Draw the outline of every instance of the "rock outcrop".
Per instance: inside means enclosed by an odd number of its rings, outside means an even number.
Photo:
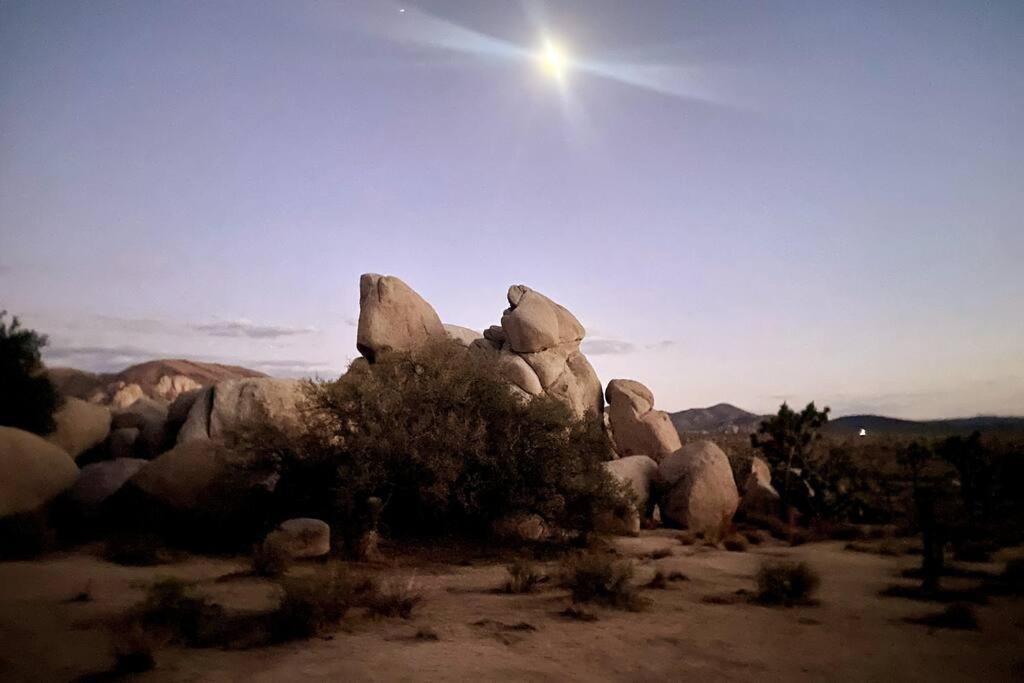
[[[175,510],[190,512],[202,509],[216,498],[215,486],[223,480],[233,459],[233,454],[217,441],[205,439],[179,445],[156,458],[140,469],[130,480],[131,485],[153,500]]]
[[[133,446],[133,452],[137,457],[151,458],[164,451],[167,445],[167,426],[168,408],[166,404],[160,401],[146,397],[142,397],[123,410],[114,413],[112,425],[115,430],[133,428],[139,431]]]
[[[604,466],[615,479],[626,488],[633,498],[633,502],[641,516],[645,518],[650,516],[654,503],[655,488],[659,478],[659,467],[656,461],[646,455],[636,455],[622,458],[604,463]]]
[[[238,430],[251,423],[268,423],[287,430],[297,425],[299,408],[302,398],[301,381],[295,380],[264,378],[230,380],[202,390],[195,398],[187,417],[177,436],[177,442],[181,444],[200,439],[229,437]]]
[[[523,285],[512,285],[507,294],[509,306],[502,315],[501,325],[488,328],[481,339],[474,342],[471,348],[488,353],[496,353],[505,379],[526,398],[545,394],[557,399],[568,406],[574,415],[580,417],[589,412],[599,415],[603,408],[603,392],[595,371],[579,348],[585,333],[584,328],[568,310],[541,294]]]
[[[80,472],[74,461],[62,448],[37,435],[11,427],[0,427],[0,518],[36,510],[73,485]]]
[[[680,438],[667,413],[654,408],[654,396],[646,386],[633,380],[616,379],[609,382],[605,395],[608,402],[608,413],[615,449],[620,456],[647,455],[659,461],[681,448]]]
[[[728,458],[718,446],[709,441],[697,441],[687,444],[661,461],[658,473],[667,489],[659,504],[663,520],[668,523],[706,534],[719,534],[730,523],[739,503],[739,497]]]
[[[72,458],[76,458],[86,451],[102,443],[107,437],[111,428],[111,413],[109,409],[77,398],[66,397],[63,404],[54,414],[55,430],[47,438],[69,454]]]
[[[738,514],[744,516],[778,516],[780,512],[780,495],[771,483],[771,470],[765,461],[758,457],[754,457],[751,462],[750,472],[744,484],[744,492],[739,507]]]
[[[410,351],[420,346],[432,338],[444,338],[446,334],[443,324],[432,306],[398,277],[375,274],[363,274],[360,279],[360,312],[357,331],[357,350],[372,363],[380,353],[390,351]]]
[[[70,500],[88,509],[95,509],[105,500],[116,492],[150,461],[132,458],[118,458],[88,465],[82,468],[80,475],[70,490],[68,496]]]
[[[275,529],[268,534],[264,542],[264,547],[295,559],[317,557],[327,555],[330,551],[330,537],[331,533],[329,525],[322,520],[311,518],[297,518],[284,521]]]
[[[479,339],[483,339],[482,333],[476,331],[465,327],[445,323],[443,326],[444,330],[448,337],[462,345],[468,347],[474,342]]]

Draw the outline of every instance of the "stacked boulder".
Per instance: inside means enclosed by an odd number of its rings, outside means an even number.
[[[374,362],[380,354],[390,351],[410,351],[434,339],[451,338],[475,351],[497,355],[504,377],[524,399],[547,394],[566,404],[577,417],[590,411],[600,415],[603,407],[603,393],[596,373],[580,350],[585,331],[579,322],[568,310],[541,294],[523,285],[513,285],[508,291],[509,308],[504,311],[500,326],[492,326],[481,335],[467,328],[444,324],[431,305],[398,277],[364,273],[360,280],[360,311],[356,347],[369,362]]]
[[[500,326],[492,326],[483,333],[484,339],[473,342],[472,348],[497,354],[504,376],[520,394],[526,397],[548,395],[567,405],[575,416],[580,417],[589,412],[600,416],[604,402],[600,379],[579,347],[586,331],[571,312],[542,294],[522,285],[512,285],[507,292],[509,307],[503,313]]]
[[[632,380],[616,379],[609,382],[605,395],[608,402],[608,419],[615,451],[621,456],[646,455],[659,462],[682,447],[679,436],[667,412],[654,409],[654,395],[645,385]]]
[[[739,504],[739,496],[728,457],[717,445],[709,441],[695,441],[687,444],[661,461],[659,465],[659,476],[665,488],[664,493],[659,503],[662,519],[667,523],[711,536],[723,533],[730,524]]]
[[[51,442],[58,446],[74,459],[104,442],[110,432],[112,419],[110,410],[103,406],[96,405],[77,398],[67,397],[53,416],[56,430],[47,437]]]

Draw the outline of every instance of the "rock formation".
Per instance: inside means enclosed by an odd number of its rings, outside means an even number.
[[[616,379],[609,382],[606,393],[610,426],[615,449],[620,456],[647,455],[659,461],[681,448],[680,438],[667,413],[654,409],[654,398],[652,392],[642,384],[633,380]]]
[[[745,482],[743,496],[739,506],[738,514],[742,515],[765,516],[778,516],[780,512],[780,495],[771,483],[771,470],[765,461],[758,457],[753,457],[751,464],[750,472]]]
[[[74,460],[60,447],[37,435],[11,427],[0,427],[0,514],[0,518],[10,515],[35,511],[74,484],[79,472]]]
[[[292,427],[297,424],[299,405],[302,399],[301,382],[296,380],[265,378],[253,378],[226,381],[205,389],[196,396],[177,438],[179,444],[199,439],[228,437],[236,430],[250,423],[268,422],[282,428]]]
[[[665,522],[707,534],[718,534],[730,523],[739,503],[739,497],[728,458],[718,446],[709,441],[698,441],[687,444],[661,461],[659,465],[659,474],[667,489],[659,504],[662,517]]]
[[[116,412],[113,417],[112,425],[115,430],[119,430],[133,428],[138,430],[137,436],[133,443],[133,452],[137,457],[151,458],[164,451],[167,444],[167,423],[168,409],[166,404],[160,401],[146,397],[142,397],[123,410]]]
[[[116,492],[141,469],[148,464],[147,460],[131,458],[118,458],[88,465],[82,468],[80,475],[68,494],[69,499],[87,509],[95,509],[105,500]]]
[[[100,444],[106,439],[111,427],[111,412],[106,407],[100,406],[72,397],[66,397],[63,404],[54,414],[55,431],[47,438],[68,453],[72,458],[76,458],[86,451]]]
[[[360,279],[360,311],[356,348],[371,363],[379,353],[390,350],[409,351],[435,338],[451,338],[475,351],[496,354],[503,376],[524,399],[545,394],[564,402],[577,417],[589,411],[600,414],[603,408],[603,391],[595,372],[579,348],[585,332],[578,320],[566,309],[545,296],[523,285],[513,285],[508,291],[509,308],[504,311],[500,326],[492,326],[482,334],[464,327],[442,324],[434,308],[399,278],[366,273]]]
[[[410,351],[432,338],[444,338],[446,333],[442,323],[433,307],[398,277],[375,274],[363,274],[360,279],[360,312],[357,331],[357,350],[372,363],[380,353],[388,351]]]
[[[566,404],[575,415],[580,417],[589,412],[599,415],[603,408],[603,391],[596,373],[580,349],[580,343],[585,335],[584,328],[568,310],[541,294],[523,285],[512,285],[506,294],[510,307],[503,312],[500,326],[493,326],[484,332],[483,339],[473,342],[472,348],[488,352],[496,352],[505,378],[526,397],[546,394]]]

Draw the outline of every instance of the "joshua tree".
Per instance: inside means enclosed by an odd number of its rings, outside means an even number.
[[[781,405],[777,414],[761,423],[757,432],[751,435],[752,448],[759,449],[774,470],[783,472],[783,482],[781,494],[782,510],[788,510],[790,496],[791,474],[794,469],[806,470],[810,465],[810,460],[815,444],[821,437],[819,430],[828,420],[830,410],[827,406],[819,412],[812,401],[800,412],[793,411],[785,402]]]
[[[0,425],[14,427],[41,434],[49,433],[55,428],[52,415],[59,403],[59,396],[44,371],[39,350],[47,343],[47,338],[32,330],[22,328],[17,317],[12,318],[10,324],[5,322],[7,311],[0,311]]]

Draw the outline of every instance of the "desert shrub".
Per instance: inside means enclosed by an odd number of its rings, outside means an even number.
[[[503,592],[516,594],[533,592],[536,588],[546,577],[534,564],[520,558],[516,560],[506,568],[509,576],[504,585]]]
[[[1002,583],[1011,591],[1017,593],[1024,593],[1024,558],[1015,558],[1008,561],[1001,576]]]
[[[6,311],[0,311],[0,388],[0,425],[13,427],[40,434],[46,434],[54,430],[53,412],[60,406],[60,397],[47,375],[41,360],[40,349],[48,343],[46,336],[21,327],[17,317],[12,318],[10,324],[5,321]]]
[[[170,562],[174,559],[173,553],[167,549],[160,538],[151,534],[117,534],[108,540],[104,545],[103,556],[107,561],[117,564],[128,566],[153,566]]]
[[[278,545],[263,543],[254,546],[252,556],[252,570],[255,575],[272,578],[281,576],[286,573],[291,563],[291,559],[287,552]]]
[[[155,652],[159,645],[159,641],[151,632],[147,631],[138,623],[132,623],[126,627],[118,630],[114,635],[112,647],[115,664],[110,673],[109,680],[115,680],[123,676],[127,676],[151,670],[156,666]],[[95,680],[102,680],[98,676]]]
[[[805,563],[781,562],[775,563],[763,563],[756,577],[757,589],[755,600],[763,604],[791,606],[810,603],[813,595],[820,584],[820,576]]]
[[[575,420],[565,406],[553,398],[539,397],[524,403],[511,393],[496,359],[449,342],[438,342],[413,353],[382,354],[373,365],[359,358],[338,381],[306,384],[307,403],[300,435],[256,433],[238,435],[244,447],[259,454],[261,465],[271,464],[281,476],[274,491],[277,517],[310,516],[326,520],[347,539],[357,539],[378,521],[392,535],[486,534],[495,520],[517,513],[536,513],[556,527],[589,532],[596,514],[622,506],[615,484],[600,463],[609,447],[597,415]],[[370,499],[384,501],[383,509],[369,510]]]
[[[429,627],[420,627],[414,636],[414,639],[420,641],[434,642],[440,640],[439,634],[433,629]]]
[[[0,519],[0,561],[7,560],[22,560],[35,558],[51,549],[56,545],[57,539],[44,512],[39,511],[13,515]]]
[[[138,628],[159,640],[194,647],[210,646],[222,642],[222,630],[226,622],[225,609],[191,593],[187,584],[177,579],[165,579],[154,584],[150,587],[145,598],[131,613],[128,629]]]
[[[269,618],[271,632],[274,639],[280,641],[310,638],[335,627],[363,596],[374,591],[373,583],[352,575],[342,566],[335,563],[309,576],[289,578],[282,581],[283,596],[279,605]]]
[[[745,552],[748,550],[749,544],[745,536],[738,534],[733,534],[725,539],[723,543],[726,550],[733,552]]]
[[[975,608],[967,603],[955,603],[948,606],[941,612],[920,617],[907,617],[906,622],[926,625],[933,628],[943,628],[961,630],[979,630],[979,625]]]
[[[593,602],[616,608],[637,611],[643,608],[644,602],[631,582],[635,569],[629,560],[619,560],[607,553],[591,551],[586,551],[569,556],[564,563],[562,585],[570,590],[573,602],[582,603]]]
[[[394,579],[384,583],[377,589],[368,593],[364,601],[363,601],[369,615],[379,617],[399,617],[403,619],[409,619],[414,609],[423,602],[424,596],[417,590],[413,579]]]

